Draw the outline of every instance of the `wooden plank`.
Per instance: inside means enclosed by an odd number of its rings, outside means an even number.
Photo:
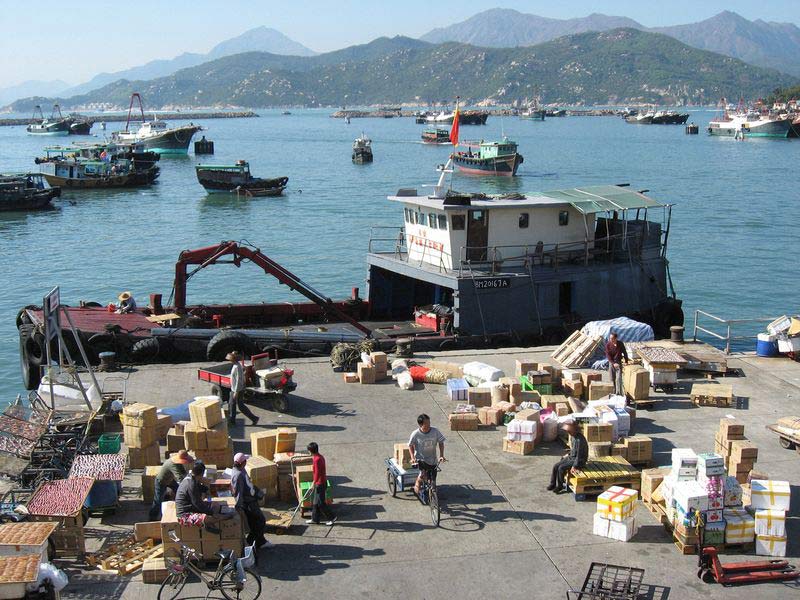
[[[164,549],[162,544],[143,551],[136,556],[131,558],[127,561],[119,566],[117,571],[119,575],[128,575],[142,568],[145,561],[150,558],[157,558],[163,556]]]

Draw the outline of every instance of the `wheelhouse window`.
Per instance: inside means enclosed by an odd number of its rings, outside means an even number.
[[[427,220],[426,215],[427,214],[419,212],[421,213],[417,213],[417,223],[423,226],[427,226]]]
[[[569,223],[569,212],[565,210],[559,212],[559,226],[567,226]]]
[[[447,220],[446,215],[438,215],[438,228],[442,230],[447,230]]]
[[[519,228],[528,228],[529,226],[529,213],[525,212],[526,213],[520,213],[518,222]]]
[[[452,215],[451,220],[452,230],[465,230],[465,215]]]
[[[404,218],[405,222],[410,223],[411,223],[411,218],[410,214],[411,212],[408,208],[404,208]]]
[[[435,213],[429,213],[428,216],[429,227],[433,229],[437,229],[437,218]]]

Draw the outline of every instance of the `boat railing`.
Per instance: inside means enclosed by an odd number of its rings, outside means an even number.
[[[394,254],[396,259],[402,260],[406,260],[408,255],[407,251],[404,228],[395,226],[372,226],[370,229],[370,236],[368,244],[368,252],[382,254]]]
[[[754,326],[768,324],[775,320],[775,317],[764,317],[740,319],[725,319],[702,310],[696,309],[694,314],[693,333],[692,337],[693,341],[698,342],[698,332],[710,337],[715,341],[724,343],[724,350],[726,354],[730,354],[733,345],[737,342],[752,341],[759,331],[763,331],[764,327],[758,328]],[[734,333],[735,328],[741,330],[746,327],[748,332]],[[713,321],[714,325],[708,324],[707,320]],[[711,329],[712,326],[717,326],[717,330]]]
[[[572,265],[586,265],[596,262],[612,262],[618,260],[632,261],[640,259],[646,246],[642,245],[643,237],[641,233],[612,234],[606,237],[546,244],[542,242],[528,245],[483,246],[461,246],[458,263],[459,276],[464,269],[487,271],[494,274],[505,269],[524,269],[542,267],[557,268]]]

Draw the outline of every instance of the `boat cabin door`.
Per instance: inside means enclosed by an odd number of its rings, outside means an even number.
[[[467,225],[467,260],[472,261],[487,261],[488,232],[488,226],[489,216],[487,210],[468,210]]]

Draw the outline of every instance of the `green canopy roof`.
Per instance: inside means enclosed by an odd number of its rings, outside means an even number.
[[[544,196],[568,203],[583,214],[589,214],[620,210],[662,207],[667,206],[630,188],[611,185],[601,185],[563,190],[559,190],[541,193]]]

